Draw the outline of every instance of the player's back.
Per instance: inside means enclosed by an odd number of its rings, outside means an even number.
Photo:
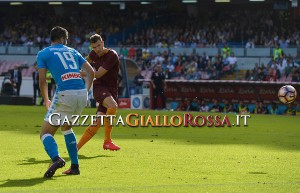
[[[39,52],[37,56],[38,68],[45,68],[50,71],[57,85],[57,91],[69,90],[73,90],[84,89],[85,86],[80,74],[81,65],[87,61],[81,56],[81,54],[74,49],[63,45],[64,44],[55,44],[57,45],[50,46],[46,48]]]

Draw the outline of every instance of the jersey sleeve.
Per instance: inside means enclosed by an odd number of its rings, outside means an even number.
[[[42,68],[46,68],[45,57],[45,53],[43,52],[39,52],[36,58],[38,66],[38,69]]]
[[[110,51],[110,52],[106,54],[110,54],[107,57],[106,61],[103,63],[102,67],[107,70],[109,71],[110,70],[116,65],[119,63],[119,59],[117,55],[114,51]]]

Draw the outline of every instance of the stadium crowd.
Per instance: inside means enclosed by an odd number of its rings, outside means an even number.
[[[232,101],[225,99],[220,100],[216,99],[208,100],[195,98],[193,99],[182,99],[178,104],[174,105],[176,111],[185,111],[208,112],[216,112],[229,113],[250,114],[248,113],[255,114],[269,114],[280,115],[285,114],[292,115],[296,115],[300,114],[300,103],[295,102],[291,104],[287,105],[278,104],[277,102],[268,103],[260,101],[245,102],[241,100],[239,101],[232,100]]]
[[[209,56],[204,52],[201,54],[194,52],[188,53],[184,52],[177,55],[171,52],[166,51],[160,52],[156,55],[150,52],[147,47],[143,48],[139,47],[135,48],[132,45],[129,49],[122,47],[119,52],[120,56],[132,59],[136,61],[141,70],[145,71],[146,74],[153,71],[154,68],[157,64],[162,65],[163,71],[167,79],[192,80],[204,80],[208,79],[215,80],[224,79],[228,75],[236,73],[238,58],[234,56],[234,53],[230,51],[229,47],[228,50],[224,49],[224,48],[214,56]],[[266,64],[263,63],[259,64],[253,64],[253,69],[245,72],[244,80],[253,81],[275,81],[288,82],[292,81],[296,82],[300,82],[300,69],[299,62],[293,57],[289,55],[288,56],[282,52],[278,57],[270,59],[270,61]]]
[[[236,11],[213,9],[209,12],[200,11],[196,17],[185,12],[171,13],[168,9],[161,13],[156,10],[134,9],[126,9],[121,11],[115,6],[106,6],[105,10],[98,6],[93,6],[77,8],[73,5],[57,7],[47,6],[38,3],[29,5],[30,9],[17,8],[20,10],[14,12],[3,10],[0,13],[3,26],[0,30],[0,45],[18,45],[43,47],[49,45],[50,41],[48,29],[55,25],[65,26],[69,31],[69,45],[76,48],[89,46],[88,37],[96,32],[103,35],[104,39],[133,26],[141,21],[155,20],[154,25],[149,24],[131,34],[123,41],[119,42],[119,46],[124,46],[118,54],[135,60],[142,70],[152,71],[156,64],[161,64],[167,79],[199,80],[204,79],[221,79],[225,74],[234,74],[238,60],[230,50],[224,51],[224,45],[231,47],[239,46],[247,48],[262,47],[274,47],[278,45],[281,49],[300,46],[299,26],[289,10],[257,9],[244,8]],[[253,64],[254,68],[246,72],[244,80],[283,81],[288,80],[299,81],[300,70],[294,59],[281,53],[281,57],[266,64]],[[159,53],[155,55],[148,51],[150,47],[166,48],[170,47],[177,48],[187,47],[196,48],[208,47],[207,48],[223,47],[222,52],[217,53],[213,56],[209,56],[204,53],[182,53],[177,55],[169,52]],[[47,19],[52,14],[51,20]],[[172,17],[172,20],[166,19]]]
[[[64,6],[56,8],[37,3],[30,5],[30,9],[22,8],[14,12],[4,9],[0,12],[2,27],[0,25],[0,45],[11,45],[15,44],[27,46],[36,45],[43,47],[49,45],[50,41],[48,29],[52,26],[57,25],[65,26],[70,30],[69,45],[74,47],[83,46],[88,46],[87,36],[95,32],[102,34],[104,37],[108,37],[121,31],[125,31],[139,22],[144,21],[155,20],[147,25],[141,27],[129,34],[125,34],[119,44],[128,46],[133,45],[164,47],[190,47],[194,48],[199,47],[217,47],[221,46],[226,42],[230,42],[231,45],[236,45],[249,48],[260,47],[275,47],[277,42],[282,48],[300,46],[300,41],[298,24],[292,19],[292,15],[288,10],[284,11],[259,9],[255,10],[251,9],[243,9],[235,11],[213,9],[209,12],[199,11],[197,16],[190,15],[186,12],[182,13],[171,13],[173,10],[167,10],[160,12],[153,10],[126,9],[119,12],[119,7],[109,6],[105,6],[104,10],[101,6],[97,6],[74,8],[75,5]],[[171,21],[167,18],[173,17]]]
[[[72,47],[89,46],[88,38],[91,34],[98,33],[105,37],[114,34],[127,27],[133,25],[138,21],[148,18],[148,12],[141,10],[136,10],[134,11],[127,9],[120,12],[118,7],[110,6],[105,7],[105,9],[101,6],[81,7],[79,8],[72,5],[57,7],[49,6],[39,3],[36,3],[28,5],[23,5],[23,7],[15,7],[14,11],[4,9],[0,11],[0,19],[1,23],[0,28],[0,45],[12,45],[35,46],[40,46],[40,48],[47,46],[50,44],[49,30],[54,26],[65,26],[69,31],[68,45]]]
[[[247,48],[262,47],[275,47],[276,43],[278,42],[282,48],[293,46],[300,46],[300,41],[299,32],[297,28],[293,26],[290,20],[291,16],[289,12],[277,12],[273,10],[256,10],[258,11],[243,10],[235,11],[234,13],[229,10],[224,10],[221,12],[202,12],[202,14],[197,17],[189,17],[186,15],[178,15],[173,17],[172,21],[166,22],[159,22],[154,26],[136,33],[123,42],[124,45],[144,45],[160,47],[168,47],[170,46],[176,48],[185,47],[200,48],[204,47],[213,48],[222,45],[226,42],[231,42],[231,44],[236,45],[243,46]]]

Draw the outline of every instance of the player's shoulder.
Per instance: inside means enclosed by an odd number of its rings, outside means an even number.
[[[118,56],[118,54],[114,49],[110,48],[108,48],[108,53],[110,53],[110,54]]]
[[[37,53],[37,57],[39,58],[48,56],[48,55],[50,51],[49,52],[49,47],[46,47],[44,48]]]
[[[73,52],[77,53],[78,51],[75,49],[71,47],[69,47],[65,45],[64,46],[63,45],[64,49],[68,50],[69,52]]]
[[[38,56],[40,54],[43,54],[49,52],[49,47],[46,47],[44,48],[38,52]]]

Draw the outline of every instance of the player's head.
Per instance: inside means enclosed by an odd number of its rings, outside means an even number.
[[[65,28],[58,26],[54,26],[56,27],[53,27],[50,33],[51,42],[54,43],[61,43],[65,45],[67,44],[68,36],[68,32]]]
[[[104,42],[102,38],[99,34],[95,34],[91,36],[90,39],[90,43],[93,51],[94,51],[99,55],[101,55],[102,50],[103,52],[104,46]]]

